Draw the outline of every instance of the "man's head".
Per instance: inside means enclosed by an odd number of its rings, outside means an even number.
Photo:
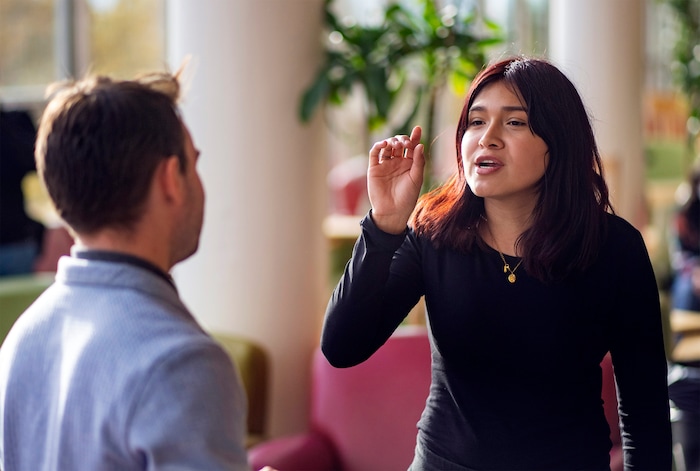
[[[139,217],[156,167],[161,160],[172,155],[177,155],[185,169],[183,129],[177,108],[179,90],[178,81],[165,75],[156,81],[114,81],[105,77],[93,77],[63,87],[54,95],[43,114],[39,129],[36,151],[37,169],[61,218],[77,233],[90,233],[108,226],[121,226],[128,230]]]
[[[141,223],[157,182],[168,176],[179,180],[175,189],[183,191],[184,197],[178,199],[180,206],[172,219],[189,226],[181,228],[183,233],[189,233],[195,247],[175,249],[180,260],[195,251],[202,222],[203,190],[194,165],[198,154],[182,121],[177,105],[180,89],[177,77],[167,74],[151,74],[132,81],[119,81],[104,77],[93,77],[59,86],[48,104],[40,122],[36,148],[37,169],[60,216],[78,236],[93,236],[106,229],[126,233],[132,231]],[[157,188],[173,189],[172,185]],[[162,171],[171,167],[172,173]],[[174,243],[184,244],[181,240]]]

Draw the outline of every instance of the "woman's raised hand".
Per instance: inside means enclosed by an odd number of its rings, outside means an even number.
[[[386,232],[398,234],[404,231],[418,199],[423,181],[424,163],[424,146],[420,144],[421,128],[417,126],[412,129],[411,136],[399,135],[375,143],[369,152],[368,185],[368,192],[372,210],[372,218],[379,228]]]

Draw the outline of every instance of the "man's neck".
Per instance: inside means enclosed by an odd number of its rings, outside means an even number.
[[[155,266],[167,274],[172,267],[167,256],[167,244],[163,243],[157,244],[152,242],[146,238],[145,240],[133,234],[126,235],[109,230],[105,230],[98,233],[89,235],[79,234],[76,235],[76,245],[78,250],[85,249],[99,251],[120,253],[142,259]]]

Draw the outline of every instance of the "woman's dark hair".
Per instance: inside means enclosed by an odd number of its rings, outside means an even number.
[[[456,138],[457,170],[445,184],[422,197],[412,217],[411,224],[417,233],[430,238],[435,245],[447,247],[467,253],[480,241],[478,222],[484,211],[483,198],[475,196],[467,184],[462,164],[461,143],[468,126],[468,114],[474,100],[486,86],[502,81],[522,100],[527,112],[531,131],[544,140],[548,148],[549,162],[544,177],[540,180],[538,202],[533,213],[531,227],[518,238],[519,251],[523,259],[523,266],[531,276],[546,282],[559,280],[570,274],[581,271],[590,266],[597,256],[606,226],[606,212],[613,212],[604,178],[601,159],[586,109],[575,87],[567,77],[552,64],[542,59],[516,57],[495,63],[484,69],[472,82],[458,124]]]
[[[132,81],[120,81],[98,76],[90,77],[80,81],[60,84],[42,116],[36,146],[37,170],[44,183],[60,217],[74,230],[80,233],[92,233],[104,227],[131,228],[141,215],[155,170],[160,160],[173,155],[178,157],[181,169],[185,172],[184,131],[177,104],[180,90],[177,76],[156,73],[147,75]]]

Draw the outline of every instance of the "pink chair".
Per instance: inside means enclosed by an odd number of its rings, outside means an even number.
[[[311,412],[309,431],[302,434],[274,439],[251,447],[248,455],[253,471],[268,465],[280,471],[405,471],[412,461],[417,431],[416,427],[429,392],[431,360],[427,329],[421,326],[406,326],[399,328],[389,340],[368,360],[352,368],[338,369],[330,366],[319,350],[314,353],[312,368]],[[622,456],[617,418],[615,387],[608,355],[602,364],[604,373],[603,392],[606,413],[612,429],[613,447],[611,454],[612,471],[622,470]]]
[[[610,452],[610,463],[611,471],[623,471],[624,467],[622,445],[619,425],[618,406],[613,368],[610,354],[607,354],[601,363],[602,375],[602,388],[601,395],[604,402],[604,410],[611,432],[612,448]]]
[[[249,451],[249,459],[254,471],[268,465],[281,471],[314,471],[319,470],[370,471],[406,470],[412,461],[417,431],[416,427],[429,392],[431,359],[426,327],[400,327],[388,341],[368,360],[352,368],[338,369],[330,366],[318,348],[313,356],[310,429],[306,434],[280,438],[257,445]]]
[[[40,273],[44,272],[55,273],[57,269],[58,260],[61,256],[70,254],[70,249],[74,242],[72,237],[66,228],[62,226],[47,228],[44,233],[42,249],[37,260],[36,260],[33,268],[35,273]]]

